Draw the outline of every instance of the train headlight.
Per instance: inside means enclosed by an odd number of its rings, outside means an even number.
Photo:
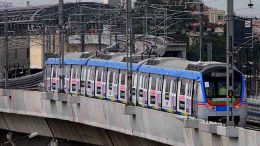
[[[239,109],[241,105],[239,104],[238,104],[234,106],[234,109],[237,110]]]
[[[207,104],[206,107],[211,110],[215,110],[216,108],[216,107],[209,104]]]

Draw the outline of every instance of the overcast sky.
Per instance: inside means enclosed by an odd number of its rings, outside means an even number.
[[[250,0],[234,0],[236,14],[241,15],[251,16],[256,17],[260,17],[260,0],[252,0],[252,2],[254,5],[254,7],[252,9],[248,8],[248,4]],[[226,10],[226,1],[228,0],[202,0],[204,1],[206,5],[220,9]],[[58,2],[60,0],[29,0],[31,4],[32,5],[34,6],[39,5],[54,4]],[[26,5],[26,1],[29,1],[27,0],[0,0],[0,1],[7,2],[11,2],[15,5],[13,6],[24,6]],[[82,1],[95,2],[100,2],[104,0],[80,0]],[[63,0],[66,2],[74,2],[77,0]]]

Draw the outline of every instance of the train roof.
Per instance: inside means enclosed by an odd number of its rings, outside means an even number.
[[[67,65],[85,65],[101,67],[105,67],[117,69],[127,70],[127,64],[123,62],[121,62],[110,60],[93,59],[81,58],[72,58],[70,59],[64,59],[64,64]],[[47,65],[54,64],[54,65],[58,65],[60,60],[58,59],[60,58],[49,58],[46,62]],[[138,64],[133,64],[133,70],[136,72],[139,66]]]
[[[201,73],[199,72],[194,71],[177,69],[171,68],[163,68],[159,66],[157,66],[147,65],[134,63],[133,66],[133,71],[137,71],[145,73],[150,73],[162,75],[179,77],[193,79],[200,79],[201,77]],[[75,59],[66,59],[64,60],[64,64],[75,65],[85,65],[101,67],[106,67],[114,69],[118,69],[127,70],[127,64],[126,62],[122,62],[111,60],[91,59],[73,58]],[[59,63],[59,59],[57,58],[49,58],[46,62],[46,64],[53,64],[58,65]]]
[[[155,58],[151,58],[147,59],[146,63],[144,64],[148,65],[157,66],[164,68],[171,68],[181,70],[190,70],[195,71],[202,72],[207,69],[212,67],[221,66],[225,67],[225,63],[211,61],[199,62],[189,61],[182,58],[172,57],[157,57]]]

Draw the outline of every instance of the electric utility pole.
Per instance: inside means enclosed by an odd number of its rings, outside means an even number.
[[[63,15],[63,11],[64,7],[63,9],[64,2],[63,0],[59,0],[59,42],[60,56],[59,60],[60,70],[60,91],[58,92],[64,92],[64,82],[65,84],[64,79],[64,34],[63,30],[64,24]]]
[[[42,67],[44,70],[45,66],[45,59],[46,55],[45,57],[46,47],[46,26],[44,21],[43,20],[42,27]]]
[[[99,47],[99,51],[103,50],[102,49],[101,40],[102,42],[101,37],[102,37],[101,34],[102,33],[101,30],[102,30],[101,27],[101,9],[100,11],[101,7],[100,5],[101,5],[99,2],[98,9],[98,39]]]
[[[8,84],[8,80],[9,70],[8,72],[9,68],[8,59],[9,55],[8,50],[8,40],[9,42],[8,37],[8,12],[9,11],[5,10],[5,18],[4,31],[4,35],[5,39],[4,40],[5,56],[5,89],[8,89],[9,85]]]
[[[200,29],[199,27],[200,31],[200,57],[199,61],[202,61],[202,56],[203,42],[203,3],[202,2],[198,4],[200,4],[200,11],[199,15]]]
[[[80,27],[80,33],[81,37],[80,35],[81,43],[81,52],[84,52],[85,50],[85,36],[84,32],[83,19],[84,18],[83,15],[82,7],[80,5],[80,24],[81,22]]]
[[[148,29],[148,19],[146,18],[148,18],[147,14],[147,10],[148,4],[147,0],[145,2],[145,37],[147,37],[148,33],[147,35]]]
[[[128,104],[132,105],[132,73],[133,75],[132,68],[132,62],[133,64],[132,57],[132,53],[134,49],[133,33],[132,20],[132,1],[130,0],[126,0],[126,14],[127,18],[126,23],[126,36],[127,58],[127,76],[128,92],[127,96],[129,100]]]
[[[227,63],[226,67],[227,73],[226,83],[227,87],[227,98],[226,102],[227,106],[227,125],[230,126],[234,125],[234,117],[233,112],[234,108],[233,107],[234,89],[234,57],[233,53],[234,53],[233,47],[234,43],[233,44],[234,26],[234,4],[233,0],[227,0],[227,14],[226,18],[227,24],[227,36],[226,59]],[[231,119],[228,117],[230,117],[229,113],[231,107]],[[228,100],[231,99],[231,102]]]

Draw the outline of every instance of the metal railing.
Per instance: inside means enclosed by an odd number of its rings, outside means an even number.
[[[247,122],[253,123],[256,124],[260,124],[260,100],[252,99],[248,99],[248,109]]]

